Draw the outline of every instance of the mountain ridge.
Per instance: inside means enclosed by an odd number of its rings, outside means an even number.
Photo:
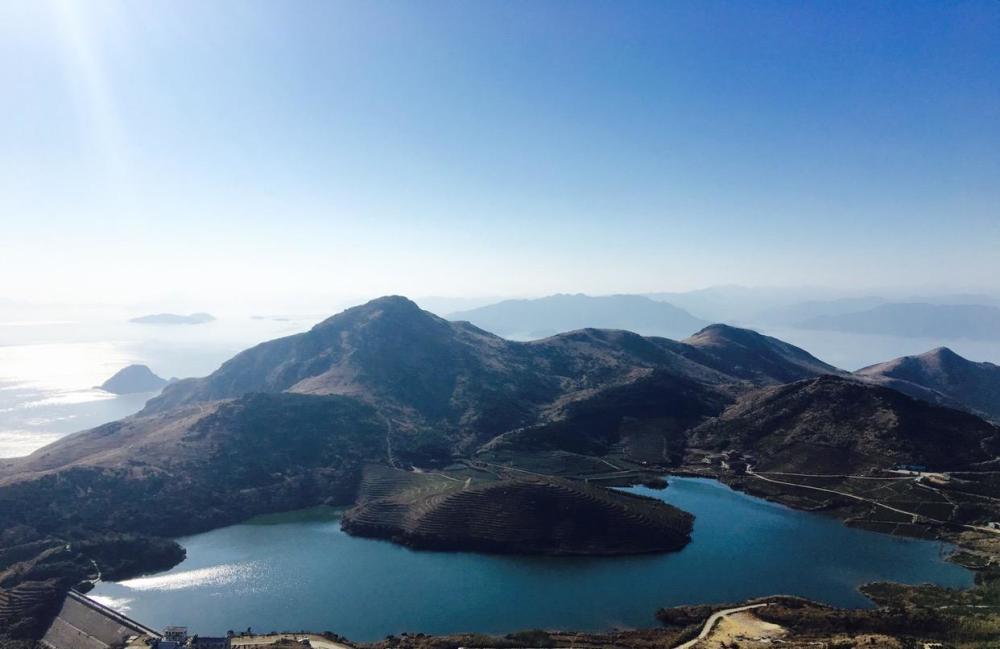
[[[855,374],[873,382],[895,389],[912,396],[947,405],[968,409],[1000,422],[1000,367],[992,363],[970,361],[946,347],[939,347],[922,354],[902,357],[856,370]]]
[[[925,402],[889,388],[871,385],[851,378],[827,375],[779,386],[768,387],[746,394],[719,416],[691,430],[691,444],[702,448],[730,448],[752,452],[756,469],[771,471],[809,471],[815,473],[845,474],[891,468],[892,463],[921,464],[933,470],[966,470],[975,463],[993,459],[1000,451],[1000,428],[966,412]]]
[[[643,336],[627,331],[586,328],[530,342],[509,341],[468,323],[446,321],[400,296],[386,296],[329,317],[306,332],[262,343],[235,356],[206,378],[178,381],[148,403],[144,413],[162,412],[181,405],[236,397],[252,391],[350,395],[377,406],[396,423],[405,450],[406,434],[437,434],[440,446],[454,443],[468,450],[505,431],[529,425],[572,402],[613,386],[628,384],[655,371],[666,371],[707,384],[772,384],[839,370],[784,342],[735,328],[706,328],[687,342]]]

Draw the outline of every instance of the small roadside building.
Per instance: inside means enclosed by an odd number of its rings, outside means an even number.
[[[229,649],[230,645],[230,637],[219,637],[194,635],[188,645],[193,649]]]
[[[163,640],[170,642],[174,642],[182,646],[188,640],[188,629],[184,626],[167,626],[163,632]]]

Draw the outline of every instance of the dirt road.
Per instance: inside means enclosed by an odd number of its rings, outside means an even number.
[[[719,611],[711,615],[706,621],[699,635],[695,638],[675,647],[674,649],[689,649],[693,647],[703,640],[708,637],[715,625],[723,618],[731,614],[768,606],[767,602],[758,604],[748,605]]]

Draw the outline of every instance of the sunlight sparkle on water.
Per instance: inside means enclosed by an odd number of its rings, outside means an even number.
[[[6,458],[21,457],[29,454],[40,447],[55,441],[64,435],[60,433],[48,433],[25,430],[0,430],[0,458]]]
[[[246,580],[252,576],[258,568],[256,562],[236,564],[226,564],[188,571],[157,576],[142,577],[121,582],[121,585],[133,590],[145,591],[150,590],[158,590],[162,591],[183,589],[201,586],[215,586],[232,584]]]
[[[129,605],[133,600],[130,598],[118,598],[109,596],[97,595],[90,595],[89,597],[96,602],[121,613],[127,613],[130,609]]]
[[[111,342],[87,342],[83,343],[49,343],[22,345],[0,346],[0,382],[17,387],[64,393],[75,392],[91,392],[91,388],[100,384],[115,372],[131,362],[130,357],[122,351],[121,347]],[[87,400],[100,398],[91,393]]]

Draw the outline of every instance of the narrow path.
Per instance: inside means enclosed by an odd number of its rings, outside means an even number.
[[[553,476],[530,471],[529,470],[521,469],[516,467],[500,465],[479,460],[475,460],[481,464],[503,470],[519,472],[534,476],[545,478],[552,478]]]
[[[768,473],[772,475],[794,476],[801,477],[834,478],[844,478],[874,480],[913,480],[916,476],[909,475],[903,476],[883,477],[862,475],[842,474],[818,474],[796,473],[769,471]]]
[[[731,614],[768,606],[768,603],[759,603],[719,611],[711,615],[706,621],[701,631],[697,637],[684,643],[678,645],[673,649],[689,649],[707,637],[719,620]]]
[[[874,505],[900,514],[910,516],[912,522],[916,522],[918,518],[931,522],[944,525],[954,525],[977,531],[995,534],[1000,534],[1000,530],[979,526],[939,520],[920,514],[904,510],[867,498],[848,493],[826,488],[800,484],[772,479],[753,471],[753,467],[748,466],[746,471],[748,475],[767,482],[804,489],[808,489],[837,495]]]
[[[747,467],[747,474],[767,482],[782,485],[814,490],[833,494],[872,504],[894,512],[910,516],[914,519],[920,515],[913,512],[906,511],[874,500],[848,493],[826,488],[807,485],[772,479],[753,471],[752,467]]]
[[[618,466],[603,458],[596,456],[589,456],[611,467],[617,471],[624,471],[626,470]]]
[[[415,468],[413,470],[414,473],[418,473],[422,475],[435,476],[454,482],[462,482],[462,480],[442,473],[436,472],[431,472],[419,470]]]
[[[383,414],[379,409],[378,414],[386,424],[386,447],[387,459],[390,466],[394,468],[399,468],[394,456],[392,448],[392,441],[393,425],[390,419]]]
[[[959,504],[948,497],[948,495],[944,492],[921,482],[917,481],[915,485],[933,493],[941,498],[949,504],[952,509],[951,516],[955,516],[957,513],[959,508]]]

